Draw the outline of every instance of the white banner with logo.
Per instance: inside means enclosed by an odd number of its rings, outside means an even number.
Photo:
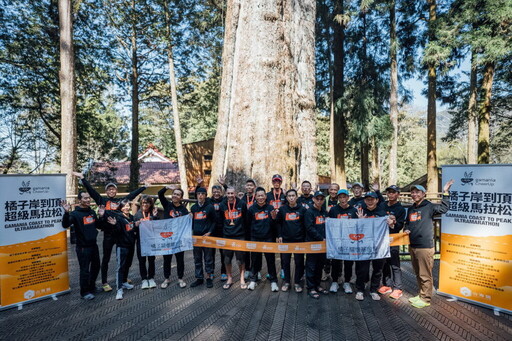
[[[326,218],[326,225],[327,258],[331,259],[350,260],[366,260],[387,258],[390,257],[390,243],[389,232],[387,222],[387,217],[380,217],[378,218],[352,219],[340,219]]]
[[[139,227],[141,246],[141,256],[147,256],[168,255],[193,249],[192,230],[192,219],[189,215],[170,219],[142,221]]]
[[[452,165],[443,167],[443,184],[453,178],[454,182],[450,190],[450,202],[449,211],[442,216],[441,255],[439,293],[453,296],[495,309],[512,313],[512,169],[512,165]]]
[[[66,232],[62,227],[62,220],[63,210],[60,204],[65,197],[65,190],[66,178],[64,174],[42,175],[0,175],[0,272],[0,308],[5,308],[52,296],[69,291],[67,252],[67,237]]]

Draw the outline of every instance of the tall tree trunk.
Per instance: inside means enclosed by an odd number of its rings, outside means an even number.
[[[139,114],[139,101],[138,66],[137,33],[136,21],[134,20],[132,25],[131,48],[131,78],[132,92],[131,96],[132,104],[132,134],[130,164],[130,173],[129,190],[135,190],[139,185],[139,169],[140,167],[138,159],[139,150],[139,128],[138,124]],[[135,11],[135,0],[132,0],[131,5],[133,11]]]
[[[391,0],[390,5],[390,120],[393,127],[389,163],[389,184],[397,184],[398,180],[397,158],[398,144],[398,78],[397,55],[398,43],[396,29],[396,4],[395,0]]]
[[[272,173],[281,173],[288,183],[310,180],[314,185],[317,181],[317,164],[315,139],[314,58],[315,0],[303,0],[299,4],[281,0],[277,1],[261,0],[228,0],[227,7],[223,56],[223,69],[217,130],[213,160],[212,178],[227,172],[229,184],[241,185],[249,176],[262,185],[269,184]]]
[[[366,189],[370,188],[369,187],[369,177],[370,179],[369,172],[369,145],[368,140],[369,139],[365,138],[360,142],[361,160],[361,181],[365,188]]]
[[[380,174],[379,150],[376,140],[375,136],[373,136],[372,139],[371,148],[372,160],[371,164],[372,174],[372,183],[376,183],[380,185],[381,181]]]
[[[73,28],[72,7],[71,0],[59,0],[58,5],[59,10],[60,42],[60,70],[59,74],[61,106],[61,173],[67,174],[66,180],[66,196],[76,195],[77,187],[76,177],[72,176],[72,172],[76,171],[77,163],[77,152],[76,148],[77,144],[76,109],[75,74],[73,34]]]
[[[344,106],[343,99],[345,89],[344,86],[344,65],[345,53],[344,49],[345,35],[344,10],[344,5],[343,0],[336,0],[335,3],[334,13],[338,20],[334,19],[334,25],[333,29],[334,33],[333,46],[334,63],[333,64],[333,108],[332,112],[333,116],[332,132],[333,138],[333,146],[331,158],[334,160],[334,170],[333,181],[338,183],[342,188],[346,188],[345,155],[345,141],[346,137],[345,132]]]
[[[184,192],[184,198],[187,199],[189,198],[186,168],[181,136],[181,130],[177,92],[177,85],[174,66],[173,51],[172,40],[171,35],[172,33],[168,3],[165,0],[164,5],[167,37],[168,41],[167,50],[169,70],[169,76],[171,88],[171,94],[173,114],[176,149],[180,178],[180,185]]]
[[[486,164],[490,163],[490,131],[489,127],[491,107],[491,100],[493,80],[495,68],[495,62],[488,62],[485,66],[485,72],[482,85],[483,95],[483,101],[479,112],[478,119],[478,164]]]
[[[431,63],[428,66],[428,96],[427,119],[427,193],[438,193],[438,175],[436,149],[436,68],[435,64]],[[436,6],[437,8],[436,0],[428,0],[429,8],[429,41],[433,41],[435,38],[434,24],[436,20]]]
[[[477,118],[478,114],[477,109],[477,66],[475,52],[476,51],[472,50],[471,63],[470,86],[470,94],[468,108],[468,127],[467,164],[477,164],[477,151],[476,136]]]

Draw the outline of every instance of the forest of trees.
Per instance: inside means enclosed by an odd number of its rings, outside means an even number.
[[[324,174],[343,185],[355,181],[405,184],[428,173],[428,192],[437,192],[438,166],[457,163],[512,163],[512,2],[507,0],[386,0],[299,0],[292,2],[280,0],[46,0],[15,2],[0,0],[0,155],[1,173],[44,173],[86,168],[94,160],[131,160],[131,187],[139,186],[137,155],[151,143],[169,157],[178,158],[183,169],[182,144],[216,137],[213,176],[227,173],[233,182],[246,175],[262,180],[267,172],[278,171],[294,182]],[[423,108],[414,107],[408,80],[421,79],[428,104]],[[68,193],[77,185],[69,182]]]

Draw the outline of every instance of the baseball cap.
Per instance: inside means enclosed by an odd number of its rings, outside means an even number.
[[[321,191],[317,191],[314,193],[314,197],[321,196],[325,198],[325,194]]]
[[[352,186],[352,188],[355,186],[360,186],[358,187],[364,188],[364,185],[363,184],[359,182],[355,182]]]
[[[370,197],[378,199],[378,195],[374,192],[367,192],[364,196],[364,198]]]
[[[105,186],[105,190],[106,190],[110,187],[115,187],[117,190],[117,185],[114,183],[111,182],[109,183]]]
[[[388,187],[387,186],[386,191],[387,191],[391,190],[396,192],[400,192],[400,188],[399,187],[395,185],[392,185]]]
[[[348,191],[349,190],[343,189],[341,189],[337,192],[337,196],[341,195],[339,194],[344,194],[348,196],[350,195]]]
[[[272,181],[277,181],[275,180],[280,181],[282,182],[283,180],[281,175],[277,174],[275,174],[274,176],[273,174]]]
[[[197,189],[196,192],[197,193],[207,193],[207,192],[206,188],[201,187]]]
[[[416,189],[425,193],[426,191],[425,187],[424,187],[421,185],[414,185],[410,187],[411,191],[414,189]]]

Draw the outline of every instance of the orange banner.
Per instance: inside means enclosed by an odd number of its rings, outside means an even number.
[[[193,236],[193,245],[199,247],[205,247],[238,251],[277,253],[327,253],[325,241],[312,242],[292,243],[255,242],[251,241],[239,240],[213,237]],[[390,246],[409,245],[409,236],[404,233],[399,233],[397,234],[390,234]]]
[[[0,267],[2,270],[0,277],[0,301],[2,307],[25,302],[68,290],[69,288],[67,254],[67,245],[66,230],[54,235],[38,240],[4,246],[0,246]]]

